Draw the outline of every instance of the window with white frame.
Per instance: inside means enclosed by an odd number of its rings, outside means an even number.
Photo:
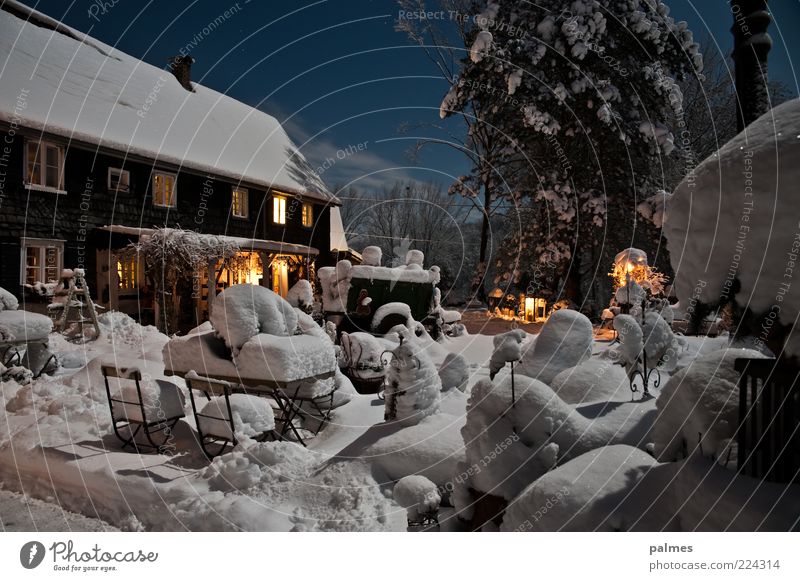
[[[59,280],[63,264],[63,252],[64,242],[57,240],[33,239],[22,239],[22,264],[21,283],[32,285],[38,282],[46,283]]]
[[[284,196],[276,194],[273,194],[273,222],[277,224],[282,224],[282,225],[286,223],[286,204],[287,198]]]
[[[55,191],[63,191],[64,148],[51,142],[43,141],[27,141],[25,150],[26,178],[26,185],[33,189],[43,189]]]
[[[248,189],[236,187],[232,189],[232,216],[240,218],[248,218]]]
[[[305,227],[311,227],[313,224],[313,205],[309,203],[302,203],[302,225]]]
[[[175,174],[166,172],[153,172],[152,185],[152,189],[153,205],[163,207],[176,207],[176,183],[177,177]]]
[[[130,174],[128,170],[124,170],[116,167],[108,167],[108,182],[107,186],[109,191],[116,192],[129,192],[130,186]]]

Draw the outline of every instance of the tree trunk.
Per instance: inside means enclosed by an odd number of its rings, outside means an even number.
[[[482,220],[478,266],[476,275],[473,284],[472,295],[482,302],[486,302],[485,277],[488,270],[487,263],[487,252],[490,222],[490,212],[492,199],[491,190],[489,184],[485,181],[483,186],[484,192],[483,216]]]
[[[737,111],[737,128],[739,132],[769,109],[769,98],[767,80],[767,55],[771,46],[771,41],[766,31],[771,21],[766,0],[733,0],[731,8],[734,19],[732,30],[734,41],[733,57],[735,68],[735,88]]]

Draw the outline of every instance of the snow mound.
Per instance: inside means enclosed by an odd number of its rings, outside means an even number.
[[[593,329],[588,317],[576,311],[564,309],[556,311],[550,316],[533,342],[529,340],[523,348],[522,362],[515,368],[520,374],[539,379],[545,383],[550,383],[556,375],[565,369],[575,366],[588,359],[591,354],[593,343]]]
[[[617,401],[630,399],[630,392],[628,378],[622,367],[596,358],[592,358],[575,367],[564,370],[553,379],[551,386],[554,392],[566,403],[573,404],[602,401]]]
[[[399,480],[393,488],[393,497],[398,504],[407,510],[408,521],[419,521],[421,516],[436,513],[442,500],[436,485],[424,476],[410,475]]]
[[[724,299],[732,299],[734,290],[739,284],[738,301],[757,314],[771,313],[783,324],[792,325],[800,312],[800,287],[788,284],[785,275],[793,269],[800,246],[796,201],[791,191],[800,176],[800,99],[793,99],[768,111],[702,163],[678,185],[667,205],[664,229],[671,261],[676,274],[673,286],[682,305],[692,306],[698,301],[714,306]],[[791,355],[800,355],[800,342],[791,342]]]
[[[5,340],[15,340],[20,341],[44,339],[49,335],[53,328],[52,320],[48,317],[41,314],[18,310],[0,310],[0,334],[8,338]]]
[[[661,530],[666,522],[664,515],[670,512],[664,509],[665,499],[660,499],[660,505],[654,504],[667,481],[662,478],[656,487],[653,478],[644,479],[657,462],[644,451],[629,446],[615,445],[593,450],[574,459],[546,474],[526,488],[506,509],[501,528],[505,532],[548,531],[612,531],[629,530],[635,522],[638,530]]]
[[[231,394],[229,398],[235,433],[231,433],[227,406],[224,397],[216,397],[205,404],[201,411],[198,420],[200,429],[206,434],[228,439],[232,439],[234,435],[240,440],[246,437],[254,437],[275,428],[274,414],[272,408],[266,399],[245,394]]]
[[[0,287],[0,311],[12,310],[17,310],[19,305],[17,298],[12,294],[4,288]]]
[[[367,266],[371,266],[380,267],[382,260],[382,249],[377,246],[368,246],[363,249],[362,254],[362,264]]]
[[[448,353],[438,371],[438,374],[441,381],[442,391],[447,391],[455,387],[462,392],[466,391],[470,373],[469,363],[463,355],[456,353]]]
[[[147,374],[143,374],[140,382],[141,400],[148,421],[170,418],[184,415],[185,398],[183,393],[174,383],[161,379],[155,379]],[[135,383],[131,380],[109,377],[108,382],[112,397],[122,399],[127,403],[114,402],[114,411],[116,419],[127,419],[133,421],[143,421],[142,410],[138,404],[139,398]]]
[[[224,340],[235,356],[246,342],[258,333],[285,337],[293,334],[297,327],[297,315],[291,304],[267,288],[254,285],[235,285],[226,289],[215,298],[210,319],[215,330]]]
[[[699,357],[686,367],[677,371],[665,384],[657,400],[657,415],[652,432],[655,455],[660,461],[673,461],[696,449],[706,457],[725,460],[729,451],[733,453],[730,444],[735,444],[735,433],[738,423],[739,390],[737,384],[739,375],[734,368],[735,358],[765,358],[759,352],[745,349],[723,349]]]
[[[210,489],[224,492],[248,490],[261,482],[269,479],[271,473],[276,472],[269,469],[282,464],[294,464],[298,466],[302,466],[308,463],[310,454],[300,446],[292,443],[278,442],[240,444],[231,452],[215,458],[202,474],[207,479]]]
[[[338,367],[333,346],[327,338],[321,338],[310,335],[295,335],[288,337],[262,333],[254,336],[243,344],[239,353],[234,358],[237,371],[242,377],[253,378],[270,378],[277,381],[289,382],[334,372]],[[325,395],[320,393],[314,396]]]
[[[391,431],[392,426],[380,425],[378,433],[389,432],[365,450],[362,457],[370,458],[373,465],[381,475],[390,480],[397,480],[410,475],[422,475],[444,489],[452,486],[452,480],[459,463],[464,461],[464,445],[460,431],[464,423],[464,418],[441,413],[424,419],[415,425]]]

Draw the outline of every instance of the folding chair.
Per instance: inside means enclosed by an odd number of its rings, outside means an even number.
[[[186,374],[185,379],[188,388],[200,446],[207,457],[211,460],[237,445],[236,430],[230,396],[236,393],[248,393],[241,386],[221,379],[214,379],[193,374]],[[217,404],[216,414],[206,413],[207,406],[200,412],[194,394],[195,390],[201,391],[210,403],[212,395],[224,399],[224,410]],[[265,432],[255,439],[260,442],[270,438],[277,440],[282,438],[274,428]]]
[[[144,401],[141,387],[142,375],[139,369],[120,368],[103,364],[102,369],[109,405],[114,433],[122,443],[123,449],[130,445],[138,451],[142,448],[150,449],[162,454],[175,446],[165,446],[172,435],[173,428],[181,418],[185,417],[180,393],[176,385],[162,380],[156,380],[162,390],[167,390],[167,394],[173,390],[174,400],[163,407],[159,406],[157,411],[149,410]],[[122,381],[132,381],[135,386],[135,401],[126,399],[122,389]],[[116,378],[120,389],[119,397],[112,394],[109,378]],[[141,434],[145,437],[145,442],[135,439]],[[127,434],[122,431],[127,429]]]

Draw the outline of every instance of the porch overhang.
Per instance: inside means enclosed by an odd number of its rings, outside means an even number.
[[[207,234],[237,244],[241,250],[246,250],[265,252],[277,255],[301,255],[311,257],[319,255],[319,249],[306,245],[289,243],[281,241],[277,241],[260,239]],[[119,225],[105,225],[97,229],[115,234],[127,235],[136,237],[149,235],[156,231],[152,228],[148,228]]]

